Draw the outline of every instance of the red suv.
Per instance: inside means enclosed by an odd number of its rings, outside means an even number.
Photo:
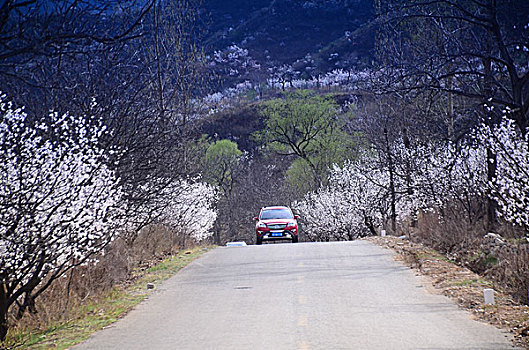
[[[254,218],[256,222],[256,244],[259,245],[266,240],[290,240],[294,243],[298,242],[299,229],[296,219],[300,219],[298,215],[293,215],[292,211],[290,208],[282,206],[275,206],[271,207],[265,207],[261,209],[259,216]]]

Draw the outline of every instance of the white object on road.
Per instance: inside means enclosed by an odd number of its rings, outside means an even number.
[[[229,242],[225,245],[228,247],[241,246],[247,246],[247,244],[243,241],[241,242]]]
[[[494,290],[489,288],[483,290],[484,298],[484,303],[487,304],[494,305],[495,302],[494,297]]]
[[[386,236],[386,230],[381,230],[380,235],[381,236],[383,237]]]

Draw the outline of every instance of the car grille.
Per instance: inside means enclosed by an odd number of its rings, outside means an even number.
[[[286,226],[286,224],[270,224],[269,223],[268,228],[272,230],[280,229],[284,229]]]

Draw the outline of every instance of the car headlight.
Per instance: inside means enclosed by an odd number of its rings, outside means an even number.
[[[297,225],[293,222],[288,222],[286,227],[288,228],[292,228],[296,226]]]
[[[267,227],[265,223],[258,223],[257,227],[260,228],[266,228]]]

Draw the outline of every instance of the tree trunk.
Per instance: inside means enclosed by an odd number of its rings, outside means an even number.
[[[219,220],[218,217],[215,223],[215,227],[214,236],[215,243],[216,245],[220,245],[221,244],[220,237],[220,232],[221,230],[220,225],[218,221]]]
[[[0,341],[4,341],[6,337],[8,329],[7,315],[8,311],[8,306],[6,288],[6,283],[5,276],[2,276],[2,280],[0,286]]]
[[[493,232],[495,229],[497,221],[497,209],[498,205],[496,201],[489,196],[487,199],[487,232]],[[494,154],[488,147],[487,152],[487,179],[488,183],[494,183],[496,175],[497,169],[497,159],[496,154]]]
[[[453,94],[449,93],[448,96],[448,109],[447,113],[448,117],[448,139],[453,142],[454,142],[456,138],[455,133],[455,118],[454,107]],[[448,87],[450,90],[453,89],[453,77],[449,77],[448,80]]]
[[[390,212],[391,222],[391,229],[394,234],[396,231],[396,220],[397,216],[396,211],[396,194],[394,178],[395,174],[394,173],[394,165],[389,142],[388,131],[385,127],[384,132],[386,145],[386,149],[388,162],[389,182],[390,199],[391,201],[390,206],[391,214]]]
[[[8,329],[7,319],[7,315],[3,312],[5,311],[0,310],[0,341],[4,341],[6,337]]]
[[[370,217],[364,214],[364,222],[367,227],[369,230],[372,236],[376,236],[377,234],[377,233],[374,226],[372,221]]]
[[[487,232],[493,232],[495,229],[497,221],[497,202],[488,195],[487,204]],[[492,98],[493,97],[492,86],[493,79],[492,74],[492,63],[490,59],[484,59],[483,61],[485,77],[484,78],[484,84],[483,88],[485,96]],[[490,148],[487,148],[487,179],[488,183],[494,183],[495,181],[497,169],[497,163],[496,154],[494,154]],[[493,114],[485,108],[486,122],[491,126],[497,123]]]

